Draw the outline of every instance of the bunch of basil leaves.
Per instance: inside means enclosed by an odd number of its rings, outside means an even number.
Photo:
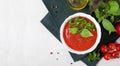
[[[110,32],[108,33],[115,32],[116,32],[116,30],[114,26],[117,22],[120,22],[120,0],[90,0],[89,5],[89,7],[91,15],[94,14],[95,14],[95,16],[100,24],[101,22],[102,24],[102,25],[104,28],[105,29],[108,31]]]

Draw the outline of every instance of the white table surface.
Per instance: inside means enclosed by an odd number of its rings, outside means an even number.
[[[83,62],[79,61],[74,63],[72,59],[67,50],[65,50],[61,43],[40,23],[40,21],[48,12],[45,6],[42,1],[43,0],[0,0],[0,66],[86,66]],[[106,61],[103,59],[96,65],[99,66],[119,66],[120,64],[120,59],[113,59],[115,60]],[[53,54],[50,54],[50,52],[53,52]],[[72,65],[69,63],[73,63]],[[59,52],[59,54],[56,53]],[[57,59],[59,60],[56,60]]]

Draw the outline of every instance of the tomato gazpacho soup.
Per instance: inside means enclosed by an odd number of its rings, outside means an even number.
[[[72,49],[78,51],[84,51],[89,49],[95,44],[97,37],[97,30],[94,24],[90,19],[84,17],[78,16],[76,17],[71,19],[66,23],[64,28],[63,31],[63,38],[65,42],[67,45],[68,46]]]

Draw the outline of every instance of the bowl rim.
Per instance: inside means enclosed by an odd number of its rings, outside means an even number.
[[[67,50],[73,53],[80,54],[85,54],[91,52],[96,48],[100,41],[101,37],[101,30],[100,26],[96,20],[95,19],[95,18],[88,14],[80,12],[76,13],[67,17],[62,24],[60,28],[60,38],[63,45]],[[69,20],[75,17],[79,17],[77,16],[81,16],[91,20],[95,25],[95,26],[97,30],[97,38],[95,43],[90,49],[83,51],[78,51],[71,48],[70,48],[64,40],[63,33],[64,27]]]

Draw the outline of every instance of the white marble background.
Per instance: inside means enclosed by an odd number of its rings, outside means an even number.
[[[73,61],[68,52],[64,49],[62,45],[47,29],[39,22],[47,13],[48,12],[46,8],[42,2],[42,0],[0,0],[0,66],[86,66],[83,62],[79,61],[75,63],[73,63]],[[120,59],[113,59],[115,60],[106,61],[103,59],[96,65],[99,66],[119,66],[120,62]],[[51,56],[50,52],[54,52],[53,53]],[[58,51],[61,54],[57,54]],[[71,65],[70,63],[72,62],[73,64]],[[55,59],[58,58],[58,60]]]

